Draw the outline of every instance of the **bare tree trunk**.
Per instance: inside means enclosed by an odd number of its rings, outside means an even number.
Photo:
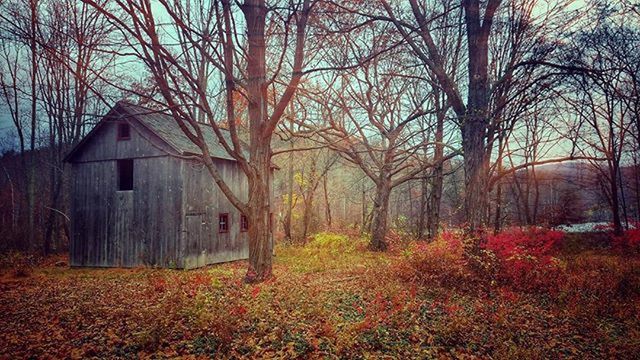
[[[265,128],[268,121],[265,49],[265,19],[267,10],[264,0],[248,0],[241,6],[246,19],[248,48],[247,69],[248,114],[250,127],[250,155],[253,171],[249,180],[250,188],[248,206],[250,214],[249,245],[249,266],[245,280],[249,282],[259,282],[270,278],[272,274],[272,250],[270,218],[271,209],[270,205],[271,133],[265,134]]]
[[[420,206],[419,215],[417,221],[417,230],[416,235],[419,240],[424,237],[425,227],[425,218],[428,211],[428,192],[429,194],[427,175],[426,171],[424,171],[423,176],[421,180],[421,187]]]
[[[29,157],[27,173],[27,182],[28,226],[28,249],[32,249],[35,244],[36,235],[35,220],[35,153],[37,122],[37,73],[38,69],[37,50],[37,40],[36,38],[38,10],[38,0],[31,0],[29,4],[31,13],[31,19],[30,37],[29,42],[31,67],[30,71],[31,83],[31,110],[30,147],[31,153]]]
[[[496,184],[496,208],[494,216],[494,234],[499,233],[501,229],[502,215],[502,181],[498,180]],[[497,162],[497,171],[499,175],[503,170],[503,160],[502,155],[499,155]],[[501,144],[499,146],[501,149]],[[502,139],[501,137],[500,143]]]
[[[627,207],[623,180],[621,168],[622,167],[618,166],[618,178],[620,193],[622,204],[622,211],[624,218],[624,224],[625,230],[629,230],[629,224],[627,211]]]
[[[287,185],[287,209],[284,220],[283,225],[285,237],[289,242],[293,241],[291,229],[292,214],[293,208],[293,184],[294,180],[293,161],[293,150],[289,154],[288,164]],[[294,120],[293,101],[290,106],[291,114],[290,130],[293,132]],[[293,149],[294,145],[293,142],[293,138],[290,141],[290,149]]]
[[[484,124],[485,119],[481,117],[470,115],[471,119],[467,120],[464,125],[463,136],[464,165],[465,169],[465,211],[468,230],[473,231],[481,230],[484,226],[488,204],[486,191],[487,189],[487,176],[485,166],[486,161],[484,135],[486,128]]]
[[[494,234],[496,234],[500,232],[502,224],[502,184],[500,180],[496,185],[496,207],[494,217]]]
[[[260,282],[270,278],[272,275],[272,256],[273,248],[272,235],[270,187],[271,176],[270,171],[270,148],[260,150],[256,155],[261,157],[260,161],[255,157],[251,157],[255,164],[261,164],[260,170],[254,180],[250,182],[250,192],[248,204],[249,214],[248,219],[250,223],[249,230],[249,266],[245,280],[248,282]]]
[[[376,195],[373,206],[372,217],[372,225],[371,242],[369,246],[372,251],[384,251],[388,248],[385,239],[388,226],[387,224],[389,201],[391,189],[391,186],[388,180],[382,177],[382,179],[376,187]]]
[[[12,233],[16,234],[15,233],[17,226],[17,222],[18,214],[15,199],[15,193],[13,181],[7,169],[2,164],[2,168],[4,171],[9,184],[11,202],[12,212],[11,221],[11,225]]]
[[[428,214],[428,237],[431,241],[437,237],[440,223],[440,214],[441,200],[443,191],[444,175],[444,165],[443,161],[444,153],[444,127],[445,113],[441,108],[437,115],[437,124],[435,138],[436,144],[435,148],[434,161],[437,164],[433,170],[433,175],[431,191],[429,195]]]
[[[534,201],[531,221],[531,225],[538,225],[538,219],[539,207],[540,197],[539,180],[537,176],[537,174],[535,170],[535,166],[533,166],[532,169],[532,176],[534,184]]]
[[[307,195],[304,203],[303,220],[303,224],[302,241],[306,243],[306,239],[309,233],[311,220],[313,213],[313,207],[314,195],[315,191],[310,191]]]
[[[471,233],[483,229],[487,218],[488,198],[488,173],[489,159],[486,141],[488,127],[489,91],[488,64],[488,39],[490,34],[495,12],[500,4],[501,0],[491,0],[487,2],[485,14],[481,16],[480,1],[476,0],[462,0],[465,16],[465,21],[468,43],[468,77],[469,81],[466,110],[462,119],[462,144],[464,155],[465,181],[465,211],[468,229]]]
[[[326,174],[323,178],[323,191],[325,203],[325,217],[327,229],[331,229],[332,227],[332,218],[330,202],[328,194],[327,181],[327,176]]]
[[[610,176],[610,184],[609,182],[610,191],[611,197],[610,195],[611,208],[613,220],[614,234],[620,236],[618,235],[622,235],[623,231],[621,219],[620,214],[620,209],[618,189],[618,167],[619,165],[616,160],[611,161],[613,163],[609,170]]]
[[[361,193],[362,191],[361,202],[361,208],[362,216],[361,220],[362,222],[360,234],[362,235],[365,233],[365,229],[367,229],[366,222],[367,224],[366,203],[366,196],[364,178],[362,180],[362,186]]]

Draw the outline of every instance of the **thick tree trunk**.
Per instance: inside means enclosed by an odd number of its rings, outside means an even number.
[[[272,255],[273,247],[271,233],[270,204],[271,158],[272,154],[270,149],[271,133],[265,131],[268,122],[265,50],[265,17],[267,11],[264,0],[246,0],[242,7],[247,25],[248,52],[247,61],[247,75],[248,115],[250,127],[250,159],[251,173],[248,180],[250,184],[248,206],[250,227],[249,232],[249,266],[245,280],[249,282],[260,282],[272,277]]]
[[[387,229],[387,223],[389,203],[391,188],[389,181],[383,179],[376,187],[376,195],[372,215],[371,240],[369,247],[374,251],[385,251],[387,248],[387,244],[385,240]]]
[[[306,244],[306,239],[308,235],[310,228],[311,219],[313,214],[313,207],[314,195],[315,191],[311,190],[308,194],[304,204],[303,219],[303,226],[302,241]]]
[[[496,184],[496,207],[494,217],[494,234],[495,234],[499,233],[501,229],[502,217],[502,185],[500,181]]]
[[[488,47],[488,40],[492,25],[494,15],[501,2],[500,0],[488,0],[484,15],[481,14],[481,2],[477,0],[466,0],[461,3],[464,9],[468,46],[468,77],[469,81],[466,108],[461,120],[462,143],[464,155],[465,185],[465,212],[467,223],[467,231],[472,234],[485,228],[487,219],[488,199],[488,185],[489,153],[487,146],[487,139],[489,107]]]
[[[251,181],[250,192],[248,204],[249,214],[248,218],[249,222],[249,265],[245,280],[248,282],[260,282],[269,279],[272,275],[272,256],[273,252],[270,186],[271,186],[270,159],[271,157],[269,148],[265,148],[259,154],[261,160],[254,158],[257,172],[255,178]]]
[[[470,114],[470,119],[466,121],[463,127],[463,143],[464,159],[465,181],[465,212],[468,230],[472,232],[483,229],[485,225],[486,215],[488,206],[487,191],[486,153],[485,142],[485,138],[486,126],[484,117],[476,116]]]

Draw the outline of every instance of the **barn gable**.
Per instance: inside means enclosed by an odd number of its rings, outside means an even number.
[[[201,154],[200,150],[184,133],[172,116],[159,111],[120,101],[71,151],[64,160],[68,162],[103,160],[111,159],[160,156],[165,154],[178,155],[188,155]],[[201,127],[202,132],[212,158],[235,161],[220,143],[212,128],[206,125]],[[118,124],[129,123],[134,133],[129,141],[117,141],[118,135]],[[231,144],[230,133],[222,128],[223,135],[228,143]]]
[[[163,139],[147,129],[136,117],[129,114],[117,105],[83,138],[81,142],[74,147],[64,160],[68,162],[79,162],[102,161],[127,158],[137,158],[154,157],[177,153],[177,150]],[[119,136],[119,126],[129,125],[128,137],[124,139]]]

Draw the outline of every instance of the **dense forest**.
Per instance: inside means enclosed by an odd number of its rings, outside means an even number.
[[[640,4],[632,0],[368,0],[0,0],[0,314],[0,358],[41,358],[217,357],[229,358],[633,358],[640,350],[640,62]]]

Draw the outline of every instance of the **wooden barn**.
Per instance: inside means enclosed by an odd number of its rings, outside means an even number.
[[[231,204],[221,192],[202,163],[189,155],[200,154],[199,148],[186,137],[171,116],[139,106],[120,101],[67,156],[66,161],[72,165],[72,188],[70,266],[113,267],[153,266],[188,269],[216,263],[248,258],[248,221]],[[225,180],[234,192],[246,200],[248,185],[244,174],[237,164],[224,150],[210,127],[203,127],[211,154]]]

